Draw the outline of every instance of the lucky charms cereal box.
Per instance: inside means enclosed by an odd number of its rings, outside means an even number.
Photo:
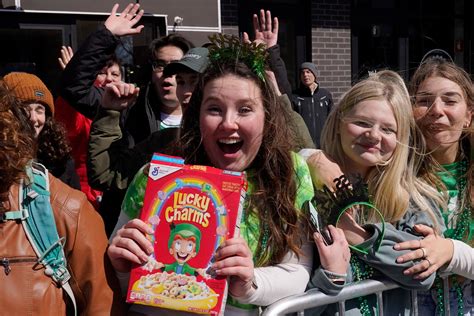
[[[214,261],[214,254],[218,246],[225,240],[238,235],[238,227],[246,191],[245,177],[242,173],[222,170],[206,166],[186,165],[181,158],[155,154],[150,164],[148,179],[143,206],[140,218],[154,229],[155,234],[148,237],[154,245],[154,251],[146,264],[134,267],[131,272],[127,301],[133,303],[203,314],[222,315],[226,299],[227,287],[227,279],[213,275],[210,267]]]

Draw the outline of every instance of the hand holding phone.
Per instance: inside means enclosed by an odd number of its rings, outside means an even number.
[[[332,237],[329,231],[325,226],[323,223],[322,217],[320,215],[317,211],[312,202],[308,202],[309,206],[310,218],[314,231],[320,233],[323,238],[325,245],[330,245],[334,242],[333,241]]]

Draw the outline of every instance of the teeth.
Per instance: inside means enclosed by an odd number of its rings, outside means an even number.
[[[217,140],[221,143],[226,144],[235,144],[241,141],[241,140],[233,138],[225,138],[227,139],[223,139]]]

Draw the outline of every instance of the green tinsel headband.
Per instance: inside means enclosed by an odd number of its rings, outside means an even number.
[[[227,62],[241,62],[248,66],[264,83],[265,81],[265,64],[268,53],[266,52],[266,48],[264,44],[248,43],[244,43],[237,36],[226,34],[215,34],[208,37],[212,45],[208,47],[209,53],[210,64],[213,65],[223,64]]]

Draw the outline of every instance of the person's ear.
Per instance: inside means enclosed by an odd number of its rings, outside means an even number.
[[[472,109],[468,109],[466,113],[466,116],[465,121],[463,127],[463,128],[467,128],[470,127],[472,120]]]

